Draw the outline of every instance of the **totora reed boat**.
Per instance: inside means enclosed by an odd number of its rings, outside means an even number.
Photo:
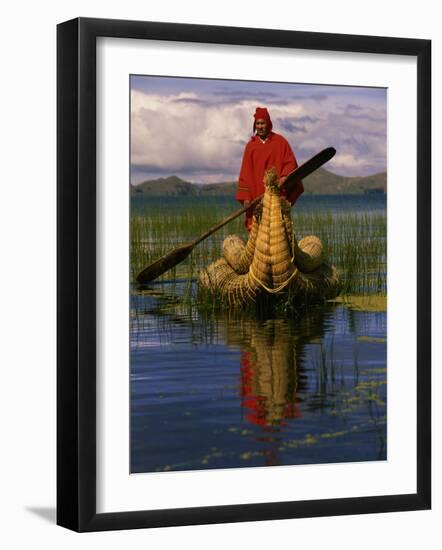
[[[250,235],[246,244],[238,235],[231,235],[225,238],[222,245],[222,257],[211,264],[199,274],[199,287],[219,294],[223,304],[229,307],[243,307],[257,302],[264,297],[275,296],[285,296],[297,303],[312,303],[334,298],[339,294],[340,288],[339,276],[336,268],[327,264],[324,259],[322,242],[314,235],[304,237],[298,242],[294,234],[291,216],[291,204],[280,193],[276,171],[271,169],[266,172],[264,179],[265,189],[263,200],[255,210]]]

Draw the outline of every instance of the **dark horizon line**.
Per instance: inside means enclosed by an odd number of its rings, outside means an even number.
[[[226,181],[222,181],[210,183],[197,182],[193,182],[183,178],[175,173],[167,176],[158,176],[155,180],[168,179],[175,177],[192,185],[216,185],[228,183],[237,183],[237,180]],[[332,174],[339,177],[352,179],[361,178],[368,178],[380,175],[387,174],[387,170],[382,171],[373,173],[365,176],[349,176],[337,173],[322,167],[318,170],[322,170]],[[156,181],[152,179],[146,179],[138,183],[134,183],[128,182],[134,187],[150,181]]]

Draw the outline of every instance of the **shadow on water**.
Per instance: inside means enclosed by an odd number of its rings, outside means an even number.
[[[207,314],[182,303],[179,297],[185,282],[134,289],[131,299],[131,472],[139,472],[373,460],[386,459],[386,313],[355,311],[334,303],[310,308],[302,313],[281,318],[259,319],[239,314]]]

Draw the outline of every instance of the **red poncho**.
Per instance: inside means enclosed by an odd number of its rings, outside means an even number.
[[[252,200],[264,193],[264,185],[263,181],[265,170],[275,167],[279,178],[284,177],[298,167],[297,162],[293,152],[287,140],[282,136],[271,131],[267,137],[266,141],[262,142],[258,136],[253,136],[246,146],[243,157],[237,188],[236,199],[242,202],[246,200]],[[287,197],[290,202],[293,205],[304,190],[302,181],[298,181],[293,189]]]

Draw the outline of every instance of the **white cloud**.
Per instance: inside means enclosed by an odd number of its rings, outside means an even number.
[[[150,172],[183,175],[194,181],[218,181],[238,173],[245,144],[252,132],[253,116],[256,106],[262,105],[262,101],[255,98],[234,102],[222,97],[217,103],[212,96],[209,102],[197,93],[191,92],[159,95],[132,90],[131,163]],[[363,175],[386,169],[386,120],[385,103],[368,99],[359,100],[356,91],[355,96],[350,98],[329,94],[320,102],[296,100],[286,104],[280,100],[266,103],[274,123],[274,130],[281,133],[288,139],[300,161],[304,161],[316,152],[328,146],[335,146],[338,153],[330,166],[345,175]]]
[[[250,127],[250,113],[244,104],[222,106],[208,105],[186,100],[197,100],[196,94],[183,94],[162,97],[133,92],[132,97],[132,162],[139,165],[146,165],[172,171],[194,168],[216,170],[223,170],[233,158],[237,160],[238,153],[242,148],[241,141],[248,139],[246,128]]]

